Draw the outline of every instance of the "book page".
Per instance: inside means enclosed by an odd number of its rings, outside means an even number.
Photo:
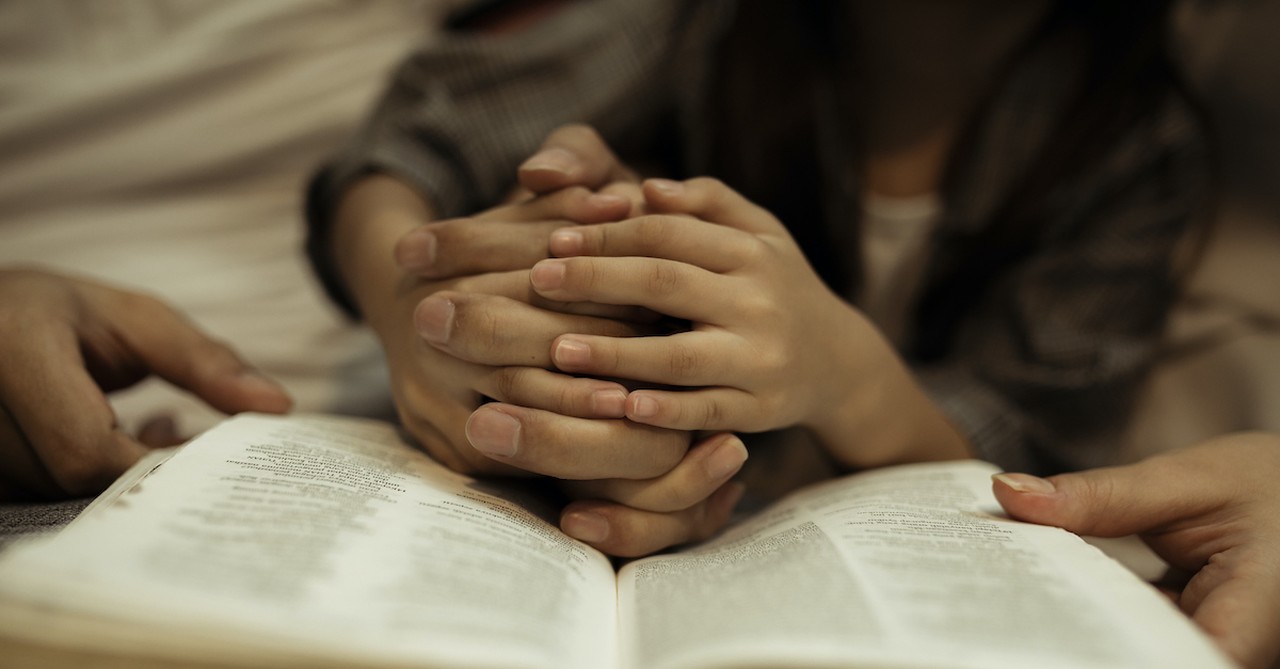
[[[259,659],[272,649],[284,656],[303,654],[331,661],[345,657],[364,667],[380,663],[426,666],[591,667],[613,661],[616,646],[615,579],[607,558],[566,536],[542,518],[467,477],[453,474],[401,442],[393,428],[379,423],[334,418],[239,416],[206,433],[106,506],[55,537],[0,555],[0,597],[85,617],[126,621],[133,634],[146,629],[156,649],[169,644],[185,649],[225,646],[254,647]]]
[[[985,668],[1014,667],[1226,667],[1230,666],[1180,612],[1152,588],[1077,537],[1058,529],[1019,523],[1004,517],[990,491],[993,466],[972,461],[907,466],[869,472],[804,490],[709,543],[684,552],[630,563],[619,575],[621,633],[629,666],[662,668],[728,666],[833,666]]]

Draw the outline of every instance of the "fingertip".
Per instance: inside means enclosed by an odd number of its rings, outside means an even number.
[[[661,412],[661,406],[658,400],[650,394],[639,392],[632,392],[627,398],[625,410],[627,418],[635,422],[650,424]]]
[[[551,255],[559,257],[580,255],[584,249],[585,237],[581,230],[570,228],[553,231],[549,239],[549,250]]]
[[[1015,519],[1042,524],[1054,524],[1054,510],[1058,503],[1059,497],[1056,487],[1048,480],[1022,473],[1000,473],[992,476],[992,489],[994,496],[1007,513]]]
[[[251,369],[241,372],[236,381],[243,398],[243,410],[277,414],[286,413],[292,409],[294,402],[293,398],[282,385],[257,371]]]
[[[559,146],[540,150],[517,168],[517,178],[521,186],[540,194],[573,185],[580,170],[581,160],[573,153]]]
[[[1050,494],[1057,492],[1056,488],[1050,480],[1027,474],[1005,472],[992,475],[993,485],[1002,485],[1017,493]]]
[[[406,271],[421,275],[429,274],[435,265],[438,248],[438,241],[435,234],[428,230],[420,228],[407,233],[397,241],[393,253],[395,261],[400,268]]]
[[[560,524],[561,530],[571,537],[595,546],[608,540],[612,530],[609,520],[602,514],[593,509],[580,506],[570,505],[562,514]]]
[[[740,470],[748,458],[748,452],[741,439],[730,433],[724,433],[718,442],[713,444],[711,452],[706,456],[702,463],[706,475],[709,481],[721,482],[726,481]]]
[[[563,285],[567,272],[567,266],[563,260],[555,259],[548,259],[540,261],[534,265],[530,272],[530,281],[534,288],[541,293],[549,292],[558,289]]]
[[[646,199],[651,202],[655,201],[660,202],[668,201],[680,197],[685,191],[685,187],[683,183],[674,180],[658,178],[651,178],[644,181],[642,186]]]
[[[624,418],[627,393],[621,386],[598,389],[592,392],[590,399],[590,407],[594,416],[605,418]]]

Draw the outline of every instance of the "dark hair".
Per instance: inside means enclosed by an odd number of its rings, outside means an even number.
[[[825,151],[814,131],[820,79],[838,74],[831,70],[840,51],[841,2],[830,0],[789,1],[743,0],[721,55],[711,112],[713,139],[711,171],[785,220],[817,271],[835,290],[846,293],[859,282],[859,267],[849,261],[848,249],[857,249],[857,209],[846,210],[859,194],[846,192],[843,203],[823,199],[827,193],[839,192],[844,175],[830,173],[814,157]],[[1047,39],[1072,39],[1080,42],[1082,85],[1038,155],[979,233],[956,241],[960,248],[955,266],[945,267],[921,298],[916,356],[930,358],[944,354],[962,317],[994,280],[1034,249],[1038,206],[1055,185],[1089,170],[1118,139],[1184,87],[1170,59],[1166,37],[1171,0],[1059,0],[1008,62],[1010,70],[1027,54]],[[976,148],[978,126],[996,100],[999,84],[979,104],[951,152],[941,188],[944,194],[953,189]],[[841,86],[857,86],[856,69],[839,71]],[[844,150],[859,151],[856,134],[845,143]],[[849,122],[857,124],[857,108],[848,108]]]

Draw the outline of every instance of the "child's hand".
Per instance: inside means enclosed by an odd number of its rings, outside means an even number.
[[[1023,474],[998,474],[993,485],[995,496],[1014,519],[1062,527],[1078,534],[1110,537],[1137,534],[1172,566],[1193,574],[1178,598],[1180,607],[1215,640],[1227,654],[1248,668],[1264,669],[1280,659],[1280,517],[1280,497],[1275,488],[1280,476],[1280,436],[1265,434],[1236,434],[1215,439],[1202,445],[1157,456],[1130,466],[1099,469],[1041,479]]]
[[[645,183],[644,194],[650,211],[665,213],[614,223],[561,229],[551,236],[551,252],[563,258],[540,261],[530,274],[536,292],[547,299],[639,306],[691,322],[691,330],[667,336],[623,338],[585,334],[565,334],[554,341],[551,357],[559,369],[570,373],[630,379],[676,387],[671,390],[638,390],[630,393],[624,409],[629,420],[672,429],[762,431],[797,425],[812,428],[839,459],[855,467],[898,461],[967,455],[961,440],[918,388],[889,345],[860,313],[831,292],[816,274],[779,220],[716,180],[696,179],[682,183],[654,180]]]
[[[682,429],[761,431],[802,423],[831,404],[830,399],[841,391],[834,343],[859,335],[864,328],[857,314],[829,291],[810,267],[784,227],[771,215],[716,181],[698,178],[685,184],[656,180],[646,182],[645,193],[652,211],[688,214],[647,216],[618,223],[557,231],[550,240],[553,255],[578,257],[541,261],[530,275],[536,291],[546,299],[643,306],[694,323],[691,331],[660,338],[616,338],[570,334],[555,340],[552,356],[557,367],[568,372],[622,378],[698,389],[687,391],[644,390],[631,393],[626,406],[628,418],[649,424]]]

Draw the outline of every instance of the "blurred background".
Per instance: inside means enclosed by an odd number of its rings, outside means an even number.
[[[463,0],[6,0],[0,2],[0,266],[40,265],[159,295],[219,337],[234,343],[251,362],[287,385],[302,410],[390,416],[385,371],[373,337],[343,320],[320,293],[301,254],[301,192],[311,169],[354,130],[400,56],[436,34],[447,15],[472,3]],[[1182,0],[1173,30],[1187,74],[1210,112],[1222,147],[1225,195],[1209,246],[1170,327],[1168,354],[1143,393],[1128,436],[1126,458],[1185,444],[1215,433],[1248,427],[1280,428],[1280,42],[1272,34],[1280,22],[1280,0]],[[157,381],[113,398],[127,427],[159,414],[173,414],[186,434],[206,428],[218,415]]]

